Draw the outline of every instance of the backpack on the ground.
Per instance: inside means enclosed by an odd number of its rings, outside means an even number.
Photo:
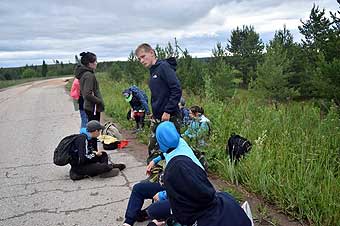
[[[53,160],[54,164],[60,166],[64,166],[71,162],[71,156],[70,152],[73,146],[73,142],[78,136],[82,136],[79,134],[74,134],[63,138],[60,142],[56,148],[54,152]]]
[[[122,140],[122,136],[118,129],[117,128],[114,124],[115,123],[110,122],[106,122],[104,125],[105,128],[103,129],[102,133],[103,135],[107,135],[117,138],[118,140]]]
[[[234,133],[233,132],[228,140],[226,147],[226,153],[229,154],[230,160],[231,162],[235,161],[235,162],[239,161],[242,156],[243,156],[251,150],[252,146],[251,142],[245,138],[238,135]]]

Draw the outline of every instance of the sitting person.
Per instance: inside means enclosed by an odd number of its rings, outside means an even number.
[[[189,113],[191,111],[186,107],[185,106],[185,100],[182,96],[178,104],[181,114],[182,126],[186,126],[190,124],[190,117]]]
[[[125,220],[123,226],[132,226],[138,218],[142,215],[144,215],[146,219],[157,220],[161,222],[165,220],[171,216],[170,205],[164,186],[159,183],[151,182],[147,182],[143,181],[135,185],[133,188],[129,201],[125,216]],[[203,166],[199,161],[194,154],[192,150],[185,141],[185,140],[181,138],[181,146],[182,154],[190,158],[200,167],[204,170]],[[150,175],[152,169],[163,159],[167,162],[171,158],[171,154],[164,153],[160,156],[156,157],[150,161],[145,172]],[[141,211],[145,199],[152,199],[158,202],[155,202],[148,207],[145,211]],[[156,221],[148,223],[150,225],[157,225]],[[174,125],[172,122],[167,122],[170,123]]]
[[[96,150],[92,147],[88,141],[99,136],[101,131],[104,127],[97,120],[92,120],[86,124],[86,128],[81,128],[80,133],[81,135],[76,138],[73,143],[74,147],[72,148],[70,166],[71,164],[70,175],[71,180],[79,180],[84,178],[90,176],[90,177],[99,175],[104,178],[107,177],[113,177],[118,175],[120,170],[124,170],[125,166],[124,164],[116,164],[108,163],[109,158],[106,152],[101,150]]]
[[[183,138],[187,137],[191,140],[195,141],[196,146],[205,146],[207,143],[207,139],[209,138],[210,132],[210,121],[204,114],[204,110],[202,107],[196,106],[192,106],[189,113],[191,118],[191,120],[190,124],[188,128],[182,135]]]
[[[128,114],[128,119],[134,119],[136,123],[136,133],[144,127],[144,122],[145,114],[150,114],[149,108],[148,105],[148,98],[145,93],[136,86],[132,86],[122,92],[124,96],[126,101],[130,103],[131,108]]]
[[[161,151],[164,155],[167,164],[164,173],[164,184],[170,204],[172,213],[176,221],[182,225],[213,226],[250,226],[252,223],[244,211],[232,196],[224,192],[216,192],[213,186],[208,179],[207,175],[202,166],[191,150],[187,143],[179,135],[173,123],[169,122],[162,122],[157,128],[156,133],[156,137]]]

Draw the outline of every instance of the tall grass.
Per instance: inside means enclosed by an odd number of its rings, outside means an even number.
[[[340,225],[340,178],[339,174],[340,154],[340,119],[335,109],[331,109],[326,118],[320,119],[320,111],[310,103],[292,103],[274,106],[262,103],[247,93],[237,93],[236,97],[226,102],[220,102],[216,100],[201,99],[193,96],[187,98],[188,105],[195,104],[203,106],[208,117],[212,122],[212,134],[209,147],[206,149],[211,169],[226,179],[236,184],[240,183],[249,190],[262,195],[266,199],[280,207],[283,211],[301,219],[306,219],[316,225]],[[131,123],[127,122],[125,117],[129,106],[121,96],[121,91],[130,85],[126,83],[109,81],[105,76],[100,76],[100,83],[106,106],[106,111],[123,125],[131,127]],[[226,142],[232,132],[240,134],[251,140],[254,147],[248,156],[235,166],[229,163],[225,150]],[[147,87],[141,87],[147,91]]]

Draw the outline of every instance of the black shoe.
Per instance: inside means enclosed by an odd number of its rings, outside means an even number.
[[[126,167],[126,165],[121,163],[117,164],[112,163],[111,165],[113,169],[118,168],[120,171],[125,169]]]
[[[85,175],[81,175],[76,173],[72,170],[70,170],[69,175],[72,180],[80,180],[85,178],[87,176]]]
[[[100,178],[105,178],[114,177],[119,175],[119,169],[114,168],[113,170],[112,168],[112,170],[105,173],[99,175]]]
[[[146,225],[149,226],[157,226],[154,222],[150,222]]]
[[[136,221],[139,222],[143,222],[149,219],[149,217],[147,213],[146,209],[144,209],[137,213]]]

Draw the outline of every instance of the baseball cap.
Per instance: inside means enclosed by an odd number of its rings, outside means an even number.
[[[102,130],[106,128],[100,124],[97,120],[92,120],[88,122],[86,126],[87,131],[89,132],[93,132],[97,130]]]

